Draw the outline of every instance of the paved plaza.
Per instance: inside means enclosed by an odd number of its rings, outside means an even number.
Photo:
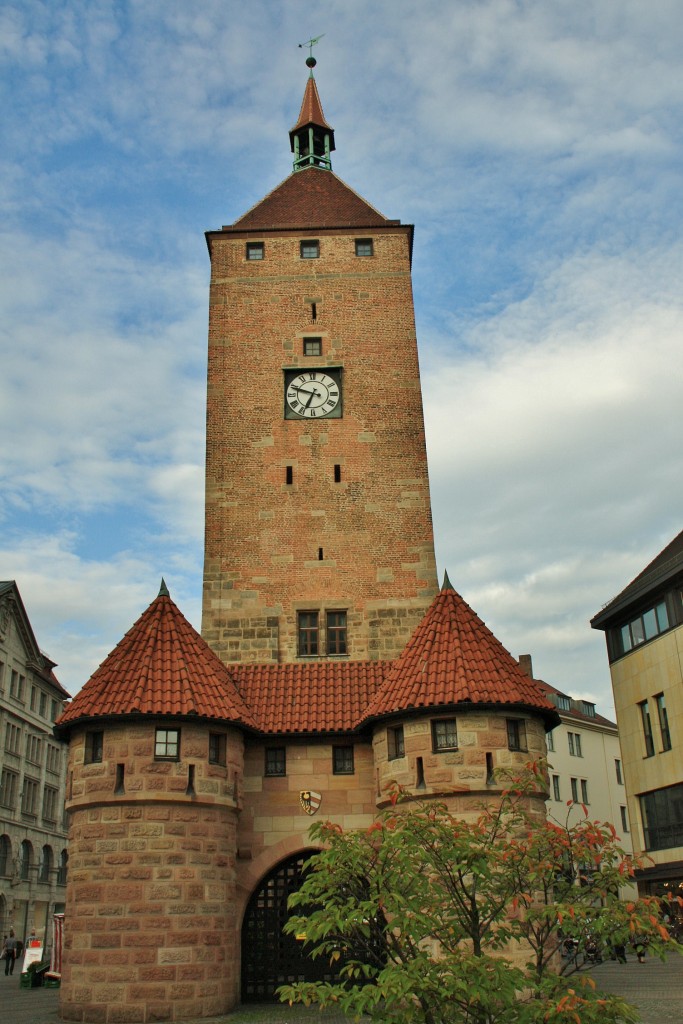
[[[672,955],[666,963],[648,957],[644,964],[639,964],[634,956],[629,955],[627,964],[623,965],[612,960],[591,968],[591,974],[600,990],[620,995],[640,1009],[643,1024],[683,1024],[683,956]],[[0,988],[3,1019],[14,1024],[58,1024],[58,990],[44,988],[20,989],[18,976],[0,977]],[[342,1014],[324,1013],[312,1008],[269,1005],[245,1007],[231,1014],[210,1018],[186,1020],[181,1024],[340,1024],[347,1019]]]

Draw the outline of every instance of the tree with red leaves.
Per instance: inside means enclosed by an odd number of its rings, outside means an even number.
[[[569,814],[564,824],[538,816],[538,793],[547,791],[545,765],[533,764],[521,776],[510,779],[496,800],[468,821],[451,813],[443,802],[417,802],[397,789],[391,808],[366,830],[346,832],[330,822],[313,825],[310,837],[322,850],[313,856],[302,888],[289,899],[292,913],[285,930],[305,939],[313,957],[325,957],[339,968],[337,982],[287,984],[278,991],[284,1001],[340,1007],[349,1017],[391,1024],[626,1024],[637,1020],[636,1011],[614,995],[599,994],[578,952],[589,942],[609,950],[636,935],[647,936],[650,952],[663,957],[667,951],[681,950],[662,926],[657,898],[626,902],[619,898],[619,884],[632,877],[637,864],[621,850],[614,826]]]

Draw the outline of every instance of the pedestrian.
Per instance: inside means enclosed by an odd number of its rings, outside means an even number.
[[[645,962],[645,955],[647,943],[647,939],[644,935],[636,934],[632,940],[632,944],[635,950],[638,961],[641,964]]]
[[[613,945],[613,950],[614,958],[620,963],[627,963],[626,952],[625,944],[623,943]]]
[[[5,975],[13,975],[16,956],[17,942],[13,928],[10,931],[4,945],[5,965]]]

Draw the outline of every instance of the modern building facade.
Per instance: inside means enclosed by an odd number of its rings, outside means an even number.
[[[67,869],[67,826],[64,812],[67,757],[66,744],[53,735],[53,723],[61,714],[68,695],[54,674],[55,663],[41,653],[15,581],[0,582],[0,929],[4,936],[11,927],[22,941],[33,929],[45,945],[50,941],[52,914],[64,910]]]
[[[683,532],[677,535],[632,582],[593,618],[590,625],[605,632],[623,759],[623,765],[634,850],[646,857],[646,866],[637,875],[640,892],[664,896],[683,895]]]
[[[633,852],[624,777],[624,769],[617,724],[599,714],[593,702],[574,698],[541,679],[535,681],[558,711],[561,722],[546,735],[550,780],[548,805],[548,816],[561,823],[583,817],[613,824],[618,834],[621,848],[629,855]],[[521,655],[519,665],[533,677],[531,655]],[[622,899],[636,896],[635,883],[622,887]]]
[[[419,372],[410,276],[413,228],[383,216],[332,173],[335,144],[311,73],[297,122],[289,135],[295,166],[289,177],[235,223],[207,234],[211,263],[207,424],[206,529],[202,636],[193,630],[162,585],[161,592],[67,708],[57,727],[70,744],[70,863],[60,1010],[68,1020],[113,1020],[144,1021],[222,1014],[241,1002],[273,999],[278,984],[321,976],[330,966],[309,959],[300,941],[282,933],[288,894],[300,884],[303,863],[311,851],[309,827],[318,814],[346,828],[371,826],[396,780],[417,796],[445,798],[457,813],[477,815],[481,802],[497,800],[496,768],[519,766],[545,753],[545,733],[559,722],[556,708],[450,585],[436,581]],[[531,804],[544,816],[546,792],[539,790]]]

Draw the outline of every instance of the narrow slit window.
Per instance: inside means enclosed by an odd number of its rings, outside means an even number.
[[[324,554],[323,549],[321,546],[318,550],[318,560],[320,561],[324,560]]]
[[[316,323],[317,317],[317,305],[314,301],[311,304],[311,313],[312,321]]]
[[[337,483],[341,482],[341,464],[334,464],[334,482]]]
[[[421,790],[425,789],[426,785],[424,773],[423,758],[418,756],[416,759],[416,789]]]
[[[292,485],[293,481],[293,467],[289,464],[286,468],[286,485]]]
[[[125,792],[124,780],[125,772],[125,766],[122,762],[116,765],[115,788],[115,795],[123,795]]]
[[[494,769],[493,756],[492,752],[486,752],[486,784],[489,785],[493,784],[495,781]]]
[[[195,786],[195,766],[192,764],[188,766],[188,778],[186,790],[186,795],[192,797],[196,795]]]

